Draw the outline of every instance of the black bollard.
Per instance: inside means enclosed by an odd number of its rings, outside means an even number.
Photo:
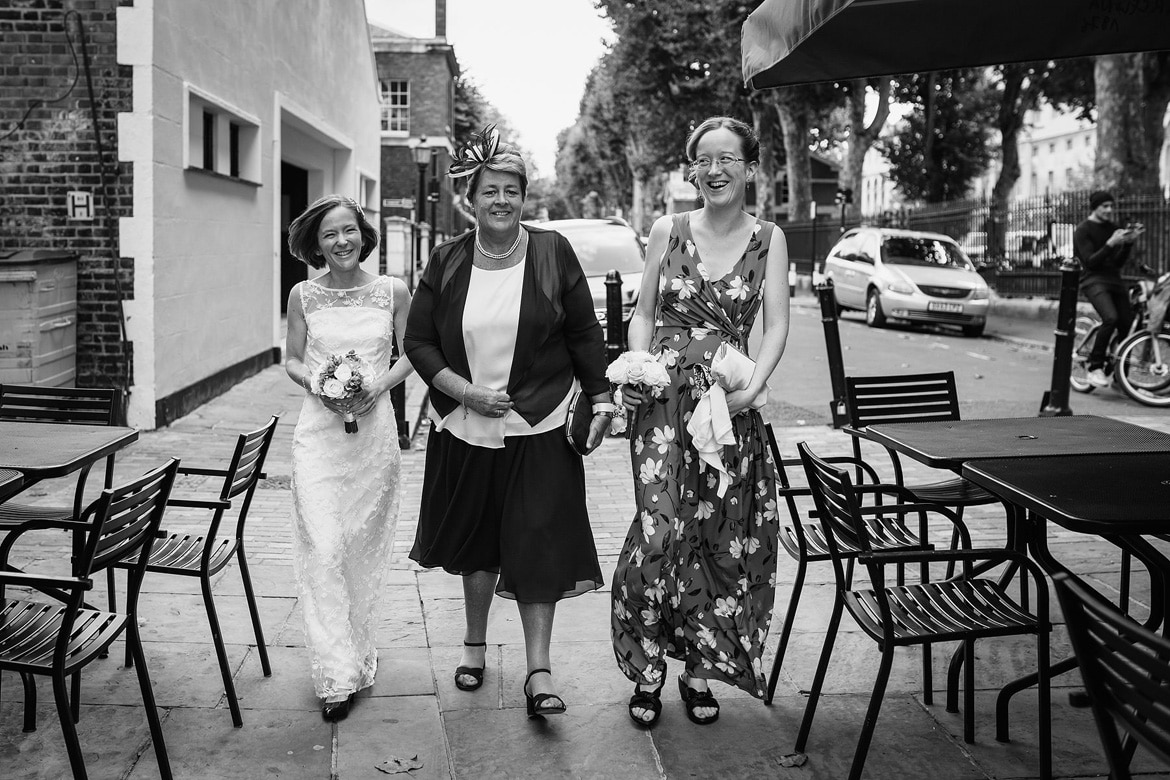
[[[606,358],[608,363],[612,363],[625,349],[625,335],[622,306],[622,282],[620,274],[617,270],[612,270],[607,273],[605,282],[606,292]]]
[[[829,404],[834,427],[839,428],[848,423],[848,418],[845,391],[845,383],[842,352],[839,335],[837,311],[832,280],[827,280],[815,287],[820,306],[826,345],[826,355],[829,368],[833,398]]]
[[[1050,390],[1045,392],[1039,416],[1043,417],[1062,416],[1071,416],[1073,412],[1069,405],[1070,376],[1071,370],[1080,266],[1075,260],[1067,259],[1061,265],[1061,286],[1057,316],[1057,326],[1054,332],[1055,340],[1052,377]]]
[[[405,381],[390,390],[391,403],[394,410],[400,449],[410,449],[411,439],[408,423],[406,419],[406,410]],[[399,358],[397,343],[392,346],[391,367]]]

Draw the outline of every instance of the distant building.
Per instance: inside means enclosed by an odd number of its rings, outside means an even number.
[[[386,272],[404,278],[411,289],[431,247],[468,227],[456,206],[451,181],[445,176],[458,139],[453,139],[455,86],[460,70],[453,48],[446,40],[446,0],[435,0],[435,37],[418,38],[373,25],[369,27],[376,64],[380,104],[382,230],[385,236],[383,255]],[[426,192],[420,205],[420,189]],[[419,159],[425,161],[420,174]]]
[[[167,424],[238,381],[281,358],[283,304],[292,285],[307,273],[285,250],[287,224],[311,201],[328,192],[354,196],[379,223],[379,89],[362,0],[200,0],[86,0],[42,0],[6,14],[0,56],[0,164],[0,252],[33,248],[65,250],[78,256],[76,383],[83,386],[123,386],[128,392],[128,423],[145,429]],[[97,105],[89,103],[80,42],[86,42]],[[70,210],[78,203],[92,203],[92,211]],[[377,271],[377,254],[366,265]]]

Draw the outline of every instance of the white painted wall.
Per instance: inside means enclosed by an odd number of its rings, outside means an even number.
[[[134,65],[134,113],[121,117],[119,147],[123,158],[135,163],[134,217],[123,222],[122,252],[135,261],[135,300],[126,307],[135,359],[129,422],[138,427],[153,427],[155,401],[280,344],[279,285],[279,167],[285,150],[289,160],[310,169],[311,198],[333,191],[359,198],[359,174],[379,171],[379,112],[375,74],[363,0],[138,0],[133,7],[119,7],[119,61]],[[184,122],[189,90],[211,96],[259,124],[256,182],[234,180],[183,167],[189,134]]]

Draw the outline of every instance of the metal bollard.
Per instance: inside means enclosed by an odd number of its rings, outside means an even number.
[[[848,422],[842,351],[840,341],[837,314],[832,280],[826,280],[821,284],[817,285],[815,289],[819,301],[826,345],[826,356],[829,367],[833,398],[829,404],[834,427],[839,428]]]
[[[625,337],[622,313],[622,282],[620,274],[617,270],[612,270],[607,273],[605,282],[606,292],[606,358],[608,364],[612,362],[625,350]]]
[[[1050,389],[1044,393],[1039,417],[1063,416],[1071,416],[1073,412],[1069,405],[1070,380],[1079,276],[1079,265],[1073,259],[1066,259],[1061,266],[1062,276],[1056,327],[1052,377]]]

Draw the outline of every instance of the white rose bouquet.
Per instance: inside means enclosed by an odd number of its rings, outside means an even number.
[[[609,381],[617,385],[632,385],[654,397],[660,397],[665,389],[670,386],[670,378],[664,365],[654,355],[647,351],[627,351],[618,356],[607,368],[606,376]],[[625,431],[626,425],[624,411],[618,416],[614,417],[611,426],[611,432],[616,434]],[[619,401],[618,410],[624,410]]]
[[[352,398],[372,381],[373,375],[371,367],[357,355],[353,349],[343,355],[332,355],[327,358],[313,375],[311,386],[314,394],[337,400]],[[353,434],[359,431],[355,416],[351,413],[347,413],[343,416],[345,432]]]

